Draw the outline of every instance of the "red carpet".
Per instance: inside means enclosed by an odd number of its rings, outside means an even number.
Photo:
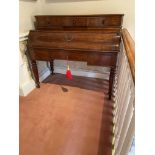
[[[108,81],[104,80],[90,78],[78,77],[73,76],[73,80],[66,80],[65,75],[57,74],[53,76],[49,76],[42,84],[40,89],[36,89],[30,93],[27,97],[20,97],[20,155],[111,155],[112,147],[111,140],[112,142],[112,103],[108,101],[106,96],[104,92],[106,93],[108,89]]]

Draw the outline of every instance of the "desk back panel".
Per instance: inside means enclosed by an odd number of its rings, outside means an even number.
[[[106,14],[104,15],[67,15],[47,15],[35,16],[36,19],[35,26],[37,30],[42,29],[67,29],[72,28],[77,29],[75,28],[88,29],[105,28],[110,27],[117,28],[121,28],[122,23],[122,19],[123,15],[121,14]]]

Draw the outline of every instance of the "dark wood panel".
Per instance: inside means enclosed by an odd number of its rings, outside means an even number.
[[[34,45],[33,48],[41,48],[41,47],[50,49],[53,50],[51,49],[62,50],[74,50],[89,51],[87,50],[92,51],[96,51],[100,50],[98,51],[102,52],[110,51],[113,52],[111,51],[115,52],[119,50],[119,45],[117,44],[109,44],[93,43],[84,42],[86,43],[79,42],[75,42],[69,43],[60,42],[59,44],[56,42],[50,42],[52,43],[39,44],[39,43]],[[88,44],[90,45],[85,45]]]
[[[48,15],[36,16],[35,26],[36,30],[31,30],[29,34],[27,48],[28,46],[27,54],[29,57],[34,75],[34,79],[38,88],[39,86],[39,79],[37,67],[36,60],[49,61],[51,62],[52,74],[53,72],[53,60],[55,59],[79,61],[84,61],[88,63],[88,65],[106,66],[111,68],[109,80],[109,99],[111,99],[113,82],[116,65],[117,58],[117,54],[120,50],[121,34],[120,35],[121,30],[123,15],[121,14],[109,14],[105,15],[76,15],[72,16],[64,15],[66,16],[54,15]]]
[[[94,32],[90,32],[72,31],[65,31],[67,32],[61,31],[52,32],[50,31],[30,31],[29,38],[31,40],[36,42],[39,41],[47,42],[58,41],[69,41],[67,40],[76,41],[89,41],[93,42],[110,43],[120,43],[120,38],[122,37],[116,33],[110,33]]]
[[[30,42],[29,46],[36,47],[45,47],[49,48],[66,49],[76,49],[96,51],[96,50],[107,51],[114,51],[119,50],[120,36],[116,34],[108,34],[92,32],[83,32],[85,33],[77,32],[46,32],[34,31],[30,31],[29,38]]]
[[[110,27],[117,26],[115,27],[121,26],[121,20],[120,16],[106,16],[102,17],[90,17],[88,18],[88,22],[87,26],[90,27],[103,27],[112,26]]]
[[[114,15],[88,15],[82,16],[78,15],[74,16],[69,16],[65,15],[65,16],[58,15],[54,16],[56,15],[51,16],[47,15],[41,16],[35,16],[36,20],[36,29],[39,29],[44,27],[44,29],[52,29],[60,27],[79,27],[83,28],[92,27],[102,27],[100,28],[107,27],[121,27],[122,21],[122,14],[116,14]]]
[[[78,51],[64,50],[59,51],[61,50],[53,50],[48,53],[50,53],[50,57],[56,59],[66,60],[66,59],[74,61],[87,61],[88,59],[88,55],[87,57],[88,53],[86,52]]]
[[[30,51],[31,53],[32,59],[35,60],[49,61],[51,60],[49,52],[47,49],[32,49],[34,50]]]
[[[66,60],[66,59],[74,61],[83,61],[88,62],[88,65],[106,66],[111,67],[109,66],[114,66],[116,62],[117,58],[117,52],[113,53],[114,52],[106,52],[102,53],[102,52],[99,53],[87,51],[67,50],[63,50],[53,49],[54,50],[47,49],[49,50],[45,49],[35,48],[37,49],[33,49],[32,55],[32,59],[36,60],[34,59],[45,61],[43,60],[49,61],[55,59]]]
[[[90,55],[88,55],[88,65],[93,65],[102,66],[111,67],[116,65],[117,55],[117,53],[112,53],[108,52],[110,53],[99,53],[101,54],[94,53]]]

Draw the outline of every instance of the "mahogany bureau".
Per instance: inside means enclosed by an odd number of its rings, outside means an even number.
[[[53,64],[53,60],[56,59],[67,60],[65,59],[76,61],[85,61],[88,65],[103,66],[111,68],[110,72],[109,83],[109,99],[111,99],[113,83],[114,76],[116,67],[117,55],[120,50],[121,35],[120,33],[122,26],[123,14],[104,14],[102,15],[76,15],[72,16],[66,15],[65,16],[61,15],[43,15],[35,16],[36,21],[35,23],[35,30],[30,30],[28,38],[27,49],[26,53],[28,57],[31,67],[36,85],[36,87],[40,88],[39,80],[38,71],[36,63],[36,60],[45,61],[49,61],[51,68],[52,74],[54,70]]]

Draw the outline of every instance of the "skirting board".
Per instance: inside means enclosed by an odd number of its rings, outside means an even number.
[[[84,70],[79,70],[81,69],[76,70],[72,69],[72,75],[80,76],[89,77],[103,79],[109,79],[109,73],[100,73]],[[32,80],[28,82],[23,85],[22,86],[19,91],[20,96],[27,96],[34,88],[35,90],[35,84],[34,80]],[[46,69],[45,70],[39,78],[40,82],[41,82],[50,75],[50,71],[48,68]],[[55,67],[54,69],[54,73],[57,73],[66,74],[66,68]]]
[[[35,83],[33,79],[29,81],[21,86],[20,85],[19,91],[19,95],[22,96],[27,96],[31,91],[35,89]],[[41,82],[50,75],[50,71],[47,69],[45,69],[44,73],[39,77],[39,81]]]
[[[109,73],[105,72],[107,73],[99,73],[92,71],[85,70],[81,69],[77,69],[76,71],[76,69],[72,69],[72,71],[71,69],[72,75],[80,76],[89,77],[103,79],[107,79],[108,81],[109,77]],[[55,74],[56,73],[66,74],[66,68],[55,67],[54,70]]]
[[[21,86],[20,85],[19,91],[19,95],[22,96],[27,96],[34,88],[35,90],[35,84],[34,80],[31,80],[25,83]]]

